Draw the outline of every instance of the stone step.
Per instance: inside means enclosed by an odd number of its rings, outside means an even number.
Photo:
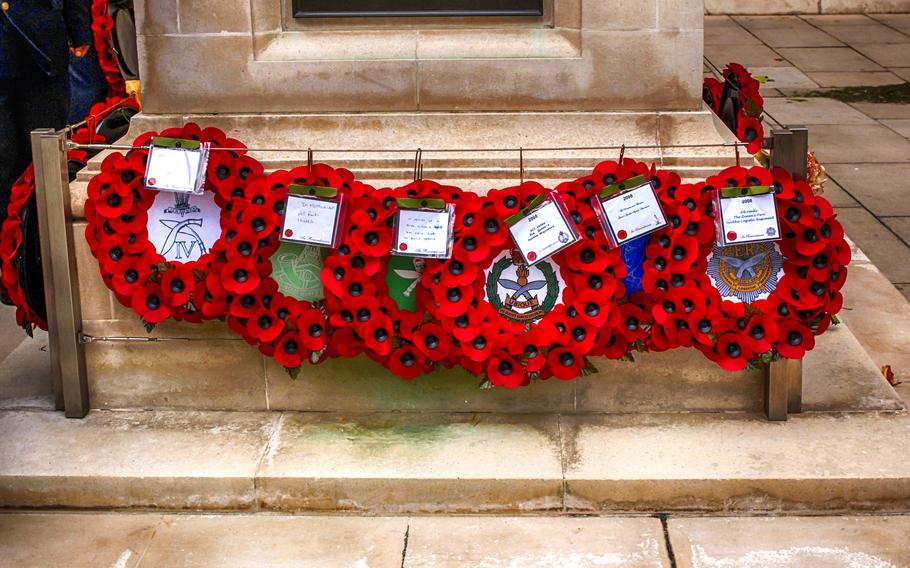
[[[106,508],[184,510],[353,512],[367,514],[404,514],[661,511],[755,512],[910,511],[910,417],[905,413],[804,413],[785,423],[772,423],[754,413],[589,415],[464,413],[251,413],[241,412],[93,411],[83,420],[69,420],[53,411],[0,410],[0,506],[22,508]]]
[[[362,567],[449,568],[502,567],[541,568],[626,567],[643,568],[750,567],[775,568],[806,566],[896,567],[910,565],[910,550],[906,545],[910,517],[897,515],[740,517],[642,516],[370,516],[330,515],[83,512],[19,512],[0,512],[0,557],[14,566],[37,566],[158,568],[162,566],[238,568],[251,566],[343,568]]]

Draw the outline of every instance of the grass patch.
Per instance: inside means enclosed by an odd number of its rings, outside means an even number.
[[[802,96],[811,97],[822,97],[831,98],[845,102],[866,102],[877,103],[910,104],[910,83],[906,82],[900,84],[880,86],[862,87],[847,87],[828,90],[819,90],[810,92]]]

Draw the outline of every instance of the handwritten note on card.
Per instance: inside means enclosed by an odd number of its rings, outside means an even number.
[[[394,250],[395,254],[433,258],[448,258],[451,238],[451,222],[453,212],[449,209],[438,211],[400,209],[398,213],[397,226],[397,237]]]
[[[282,235],[282,241],[304,243],[325,246],[334,246],[339,204],[335,201],[290,194],[288,198]]]

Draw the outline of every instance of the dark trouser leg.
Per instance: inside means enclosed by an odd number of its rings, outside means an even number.
[[[15,84],[19,79],[5,78],[0,78],[0,223],[6,218],[12,185],[21,173],[18,169],[20,162],[16,131],[16,112],[14,102],[17,88]]]

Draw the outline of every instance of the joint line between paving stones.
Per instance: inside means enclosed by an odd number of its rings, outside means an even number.
[[[821,32],[832,37],[843,44],[842,46],[816,46],[811,49],[819,48],[821,49],[828,48],[833,48],[846,47],[853,51],[861,57],[880,67],[880,70],[864,71],[857,71],[863,73],[888,72],[895,76],[896,76],[889,68],[881,64],[859,51],[848,41],[844,41],[811,22],[806,20],[798,15],[799,19]],[[870,19],[874,22],[878,22],[878,20]],[[902,31],[900,35],[905,35]],[[800,68],[794,65],[798,69]]]
[[[254,504],[254,511],[261,512],[261,501],[259,493],[259,487],[258,482],[263,463],[271,451],[279,436],[283,426],[283,422],[285,418],[285,412],[281,412],[273,421],[273,429],[266,444],[264,446],[260,454],[254,474],[253,472],[252,484]]]
[[[562,479],[560,488],[561,512],[567,512],[567,496],[566,465],[564,452],[563,448],[564,444],[562,425],[562,414],[557,414],[557,425],[558,443],[560,466]]]
[[[153,529],[152,534],[144,548],[141,552],[135,564],[135,568],[140,568],[143,561],[155,538],[160,527],[164,522],[164,516],[160,516],[158,520]]]
[[[675,554],[670,537],[668,525],[668,516],[665,512],[658,515],[662,528],[668,560],[671,568],[677,568]]]
[[[406,556],[408,547],[409,535],[410,523],[409,519],[406,527],[406,531],[404,537],[403,548],[402,553],[401,568],[405,568]]]

